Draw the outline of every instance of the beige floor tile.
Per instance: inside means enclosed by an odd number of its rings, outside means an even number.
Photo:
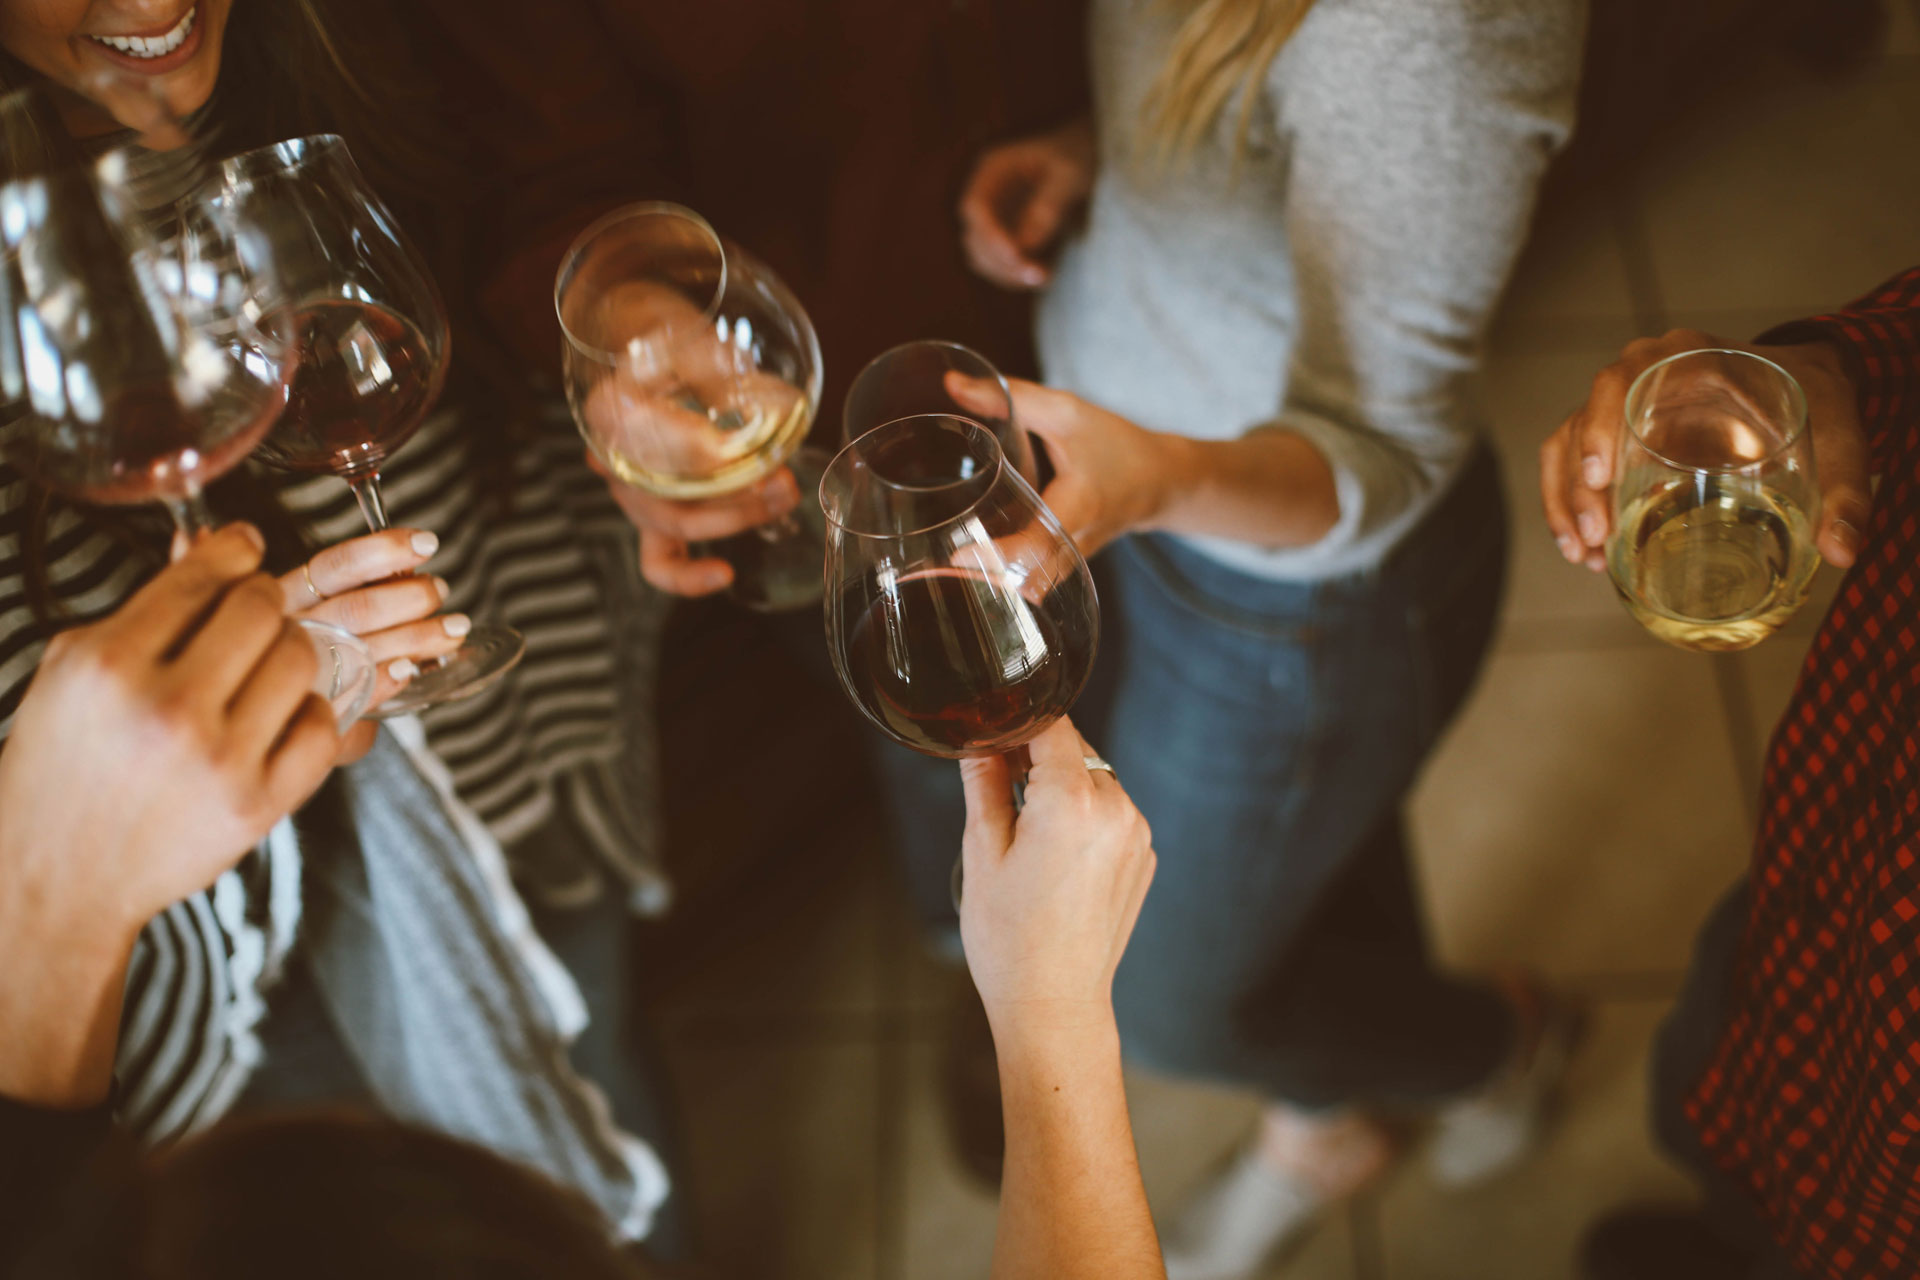
[[[1663,1007],[1649,1001],[1603,1007],[1569,1081],[1566,1108],[1544,1148],[1520,1167],[1480,1188],[1456,1192],[1435,1187],[1416,1158],[1377,1199],[1386,1280],[1574,1280],[1573,1258],[1581,1233],[1596,1216],[1622,1203],[1689,1199],[1689,1182],[1653,1149],[1647,1122],[1646,1052]]]
[[[1804,637],[1781,635],[1737,656],[1748,704],[1752,738],[1746,748],[1756,770],[1763,759],[1765,749],[1792,693],[1807,652],[1808,642]]]
[[[1631,649],[1497,653],[1476,696],[1427,771],[1412,805],[1418,860],[1441,954],[1468,968],[1524,964],[1558,976],[1675,972],[1684,967],[1692,934],[1711,903],[1740,871],[1750,839],[1747,811],[1712,666],[1706,657],[1651,644]]]
[[[939,1107],[937,1045],[920,1043],[911,1050],[907,1121],[905,1275],[913,1280],[984,1280],[990,1263],[997,1198],[963,1172],[951,1156]],[[1149,1201],[1157,1216],[1172,1213],[1186,1193],[1245,1135],[1258,1109],[1250,1095],[1202,1088],[1138,1073],[1128,1074],[1129,1103]],[[1349,1223],[1343,1214],[1321,1227],[1302,1247],[1268,1273],[1275,1280],[1353,1280],[1353,1242]]]
[[[1621,345],[1635,336],[1634,303],[1612,209],[1603,204],[1582,201],[1555,208],[1539,221],[1518,264],[1495,326],[1493,340],[1497,347],[1532,350],[1575,344]]]
[[[683,1096],[685,1130],[691,1150],[692,1181],[704,1248],[722,1276],[735,1280],[860,1280],[874,1276],[878,1194],[876,1164],[876,1051],[873,1046],[741,1043],[670,1044],[668,1054]]]
[[[1678,121],[1650,149],[1639,179],[1647,238],[1668,311],[1804,311],[1848,298],[1920,258],[1920,149],[1912,144],[1920,119],[1920,77],[1884,67],[1837,83],[1821,82],[1771,62],[1754,67],[1742,86]]]

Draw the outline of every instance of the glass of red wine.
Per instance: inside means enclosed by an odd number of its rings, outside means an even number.
[[[975,420],[934,413],[885,424],[849,443],[829,466],[820,488],[827,524],[825,619],[829,649],[844,690],[865,715],[898,743],[925,754],[949,758],[1009,753],[1029,742],[1069,710],[1087,680],[1098,647],[1098,601],[1086,561],[1030,485],[1008,466],[994,434]]]
[[[940,340],[920,340],[899,345],[874,358],[859,372],[847,394],[843,415],[843,441],[850,441],[879,426],[913,415],[950,414],[969,418],[991,429],[1008,461],[1028,484],[1039,488],[1032,442],[1015,421],[1011,393],[1004,376],[985,356],[962,344]],[[962,405],[955,397],[956,383],[971,387],[970,404]]]
[[[278,143],[225,161],[213,179],[213,201],[240,226],[263,237],[272,261],[271,292],[263,289],[256,303],[291,327],[295,348],[287,407],[255,454],[262,462],[292,472],[338,475],[350,486],[372,530],[390,526],[379,485],[381,467],[416,431],[439,395],[447,368],[450,338],[445,306],[420,256],[362,176],[343,141],[335,135],[318,135]],[[458,651],[423,668],[406,687],[372,713],[381,717],[405,714],[477,694],[511,669],[524,654],[525,638],[510,627],[476,622]]]
[[[769,267],[722,237],[695,211],[667,203],[642,203],[615,210],[580,232],[555,277],[555,307],[564,335],[563,366],[569,402],[584,438],[603,468],[625,484],[674,500],[711,499],[745,490],[791,464],[802,481],[802,503],[793,513],[703,548],[733,566],[732,597],[750,609],[773,611],[813,604],[819,598],[822,521],[809,492],[823,462],[801,449],[820,401],[822,364],[817,337],[807,312]]]
[[[0,452],[40,485],[80,503],[111,505],[162,503],[189,538],[213,526],[201,494],[206,486],[241,462],[268,431],[287,400],[288,335],[271,320],[228,307],[246,287],[248,250],[233,228],[190,200],[176,210],[199,252],[190,270],[176,252],[180,239],[162,243],[147,232],[121,183],[123,157],[115,152],[93,167],[55,160],[0,187]],[[372,656],[361,639],[331,624],[302,620],[321,660],[316,687],[343,723],[362,715],[375,683]],[[34,102],[11,98],[0,104],[5,133],[52,130],[58,119]]]

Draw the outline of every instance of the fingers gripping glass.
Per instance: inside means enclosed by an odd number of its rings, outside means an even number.
[[[1627,427],[1615,497],[1615,531],[1606,548],[1610,577],[1628,609],[1651,633],[1679,647],[1710,651],[1737,650],[1755,645],[1782,626],[1804,603],[1819,560],[1811,539],[1818,504],[1803,391],[1786,371],[1762,357],[1733,350],[1704,350],[1679,354],[1649,368],[1634,382],[1626,401]]]
[[[260,304],[281,317],[291,333],[294,351],[287,408],[257,452],[263,462],[290,472],[339,475],[351,487],[371,530],[390,527],[379,486],[381,466],[413,435],[438,397],[448,367],[450,336],[443,302],[419,255],[363,178],[341,138],[316,134],[246,153],[221,165],[213,196],[233,220],[260,238],[272,260],[274,292]],[[475,622],[456,653],[422,663],[419,674],[373,713],[384,718],[475,695],[510,670],[525,653],[525,638],[511,627]]]
[[[9,154],[15,177],[0,187],[0,417],[0,449],[38,483],[77,502],[110,505],[161,502],[188,538],[213,527],[202,497],[203,489],[242,461],[271,427],[287,401],[289,345],[285,329],[241,303],[268,265],[258,260],[243,233],[211,208],[189,197],[151,229],[143,224],[125,184],[125,155],[112,152],[93,167],[64,162],[50,144],[27,172],[20,151]],[[373,658],[359,638],[326,623],[303,622],[320,660],[316,691],[326,697],[343,723],[362,714],[373,687]],[[29,91],[0,100],[0,133],[44,137],[55,115]]]
[[[621,482],[673,501],[711,499],[746,491],[793,460],[813,421],[821,390],[822,364],[816,335],[806,312],[770,269],[736,245],[724,241],[700,215],[677,205],[652,203],[618,209],[585,229],[569,250],[556,277],[555,306],[565,337],[563,357],[568,398],[581,432],[597,458]],[[821,523],[806,486],[797,512],[708,547],[734,565],[733,596],[751,608],[779,610],[818,599]]]
[[[1087,563],[1031,486],[1009,467],[992,432],[976,422],[950,414],[914,416],[873,429],[849,443],[828,467],[820,491],[827,522],[825,625],[831,657],[843,689],[865,716],[895,741],[917,752],[947,758],[1008,754],[1022,747],[1067,713],[1087,682],[1099,643],[1098,601]]]

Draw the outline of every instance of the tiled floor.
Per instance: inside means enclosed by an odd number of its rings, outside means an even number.
[[[1563,1126],[1525,1170],[1471,1194],[1439,1191],[1415,1162],[1322,1230],[1272,1275],[1303,1280],[1562,1280],[1582,1224],[1620,1200],[1685,1193],[1685,1182],[1652,1151],[1643,1122],[1645,1048],[1682,971],[1695,923],[1742,866],[1760,746],[1791,685],[1811,618],[1751,654],[1711,659],[1660,647],[1625,618],[1604,583],[1559,561],[1537,518],[1533,452],[1624,340],[1684,322],[1743,338],[1770,322],[1833,304],[1920,259],[1920,13],[1903,0],[1889,54],[1864,75],[1823,84],[1785,66],[1754,65],[1736,92],[1675,121],[1626,181],[1540,228],[1498,330],[1491,401],[1516,513],[1508,623],[1480,691],[1428,773],[1415,806],[1425,886],[1443,953],[1461,966],[1529,965],[1597,998],[1597,1023],[1576,1067]],[[946,1151],[935,1087],[942,975],[914,947],[871,815],[855,809],[840,832],[795,837],[810,852],[763,880],[666,997],[660,1024],[682,1087],[707,1238],[726,1275],[759,1280],[949,1280],[986,1275],[994,1202],[960,1173]],[[1252,1099],[1144,1077],[1133,1080],[1137,1134],[1153,1203],[1169,1205],[1236,1141],[1254,1111]]]

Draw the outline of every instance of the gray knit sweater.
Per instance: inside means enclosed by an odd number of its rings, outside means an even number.
[[[1207,537],[1189,541],[1217,559],[1264,578],[1313,579],[1375,567],[1445,489],[1484,424],[1478,374],[1484,331],[1526,233],[1540,174],[1571,128],[1586,14],[1586,0],[1320,0],[1266,74],[1248,152],[1236,178],[1231,165],[1232,107],[1189,168],[1156,178],[1137,163],[1134,140],[1143,98],[1166,54],[1172,23],[1158,0],[1093,0],[1091,40],[1101,167],[1085,235],[1068,248],[1040,310],[1040,350],[1046,379],[1151,428],[1216,440],[1274,426],[1304,435],[1326,455],[1337,478],[1341,516],[1333,530],[1313,546],[1276,550]]]

